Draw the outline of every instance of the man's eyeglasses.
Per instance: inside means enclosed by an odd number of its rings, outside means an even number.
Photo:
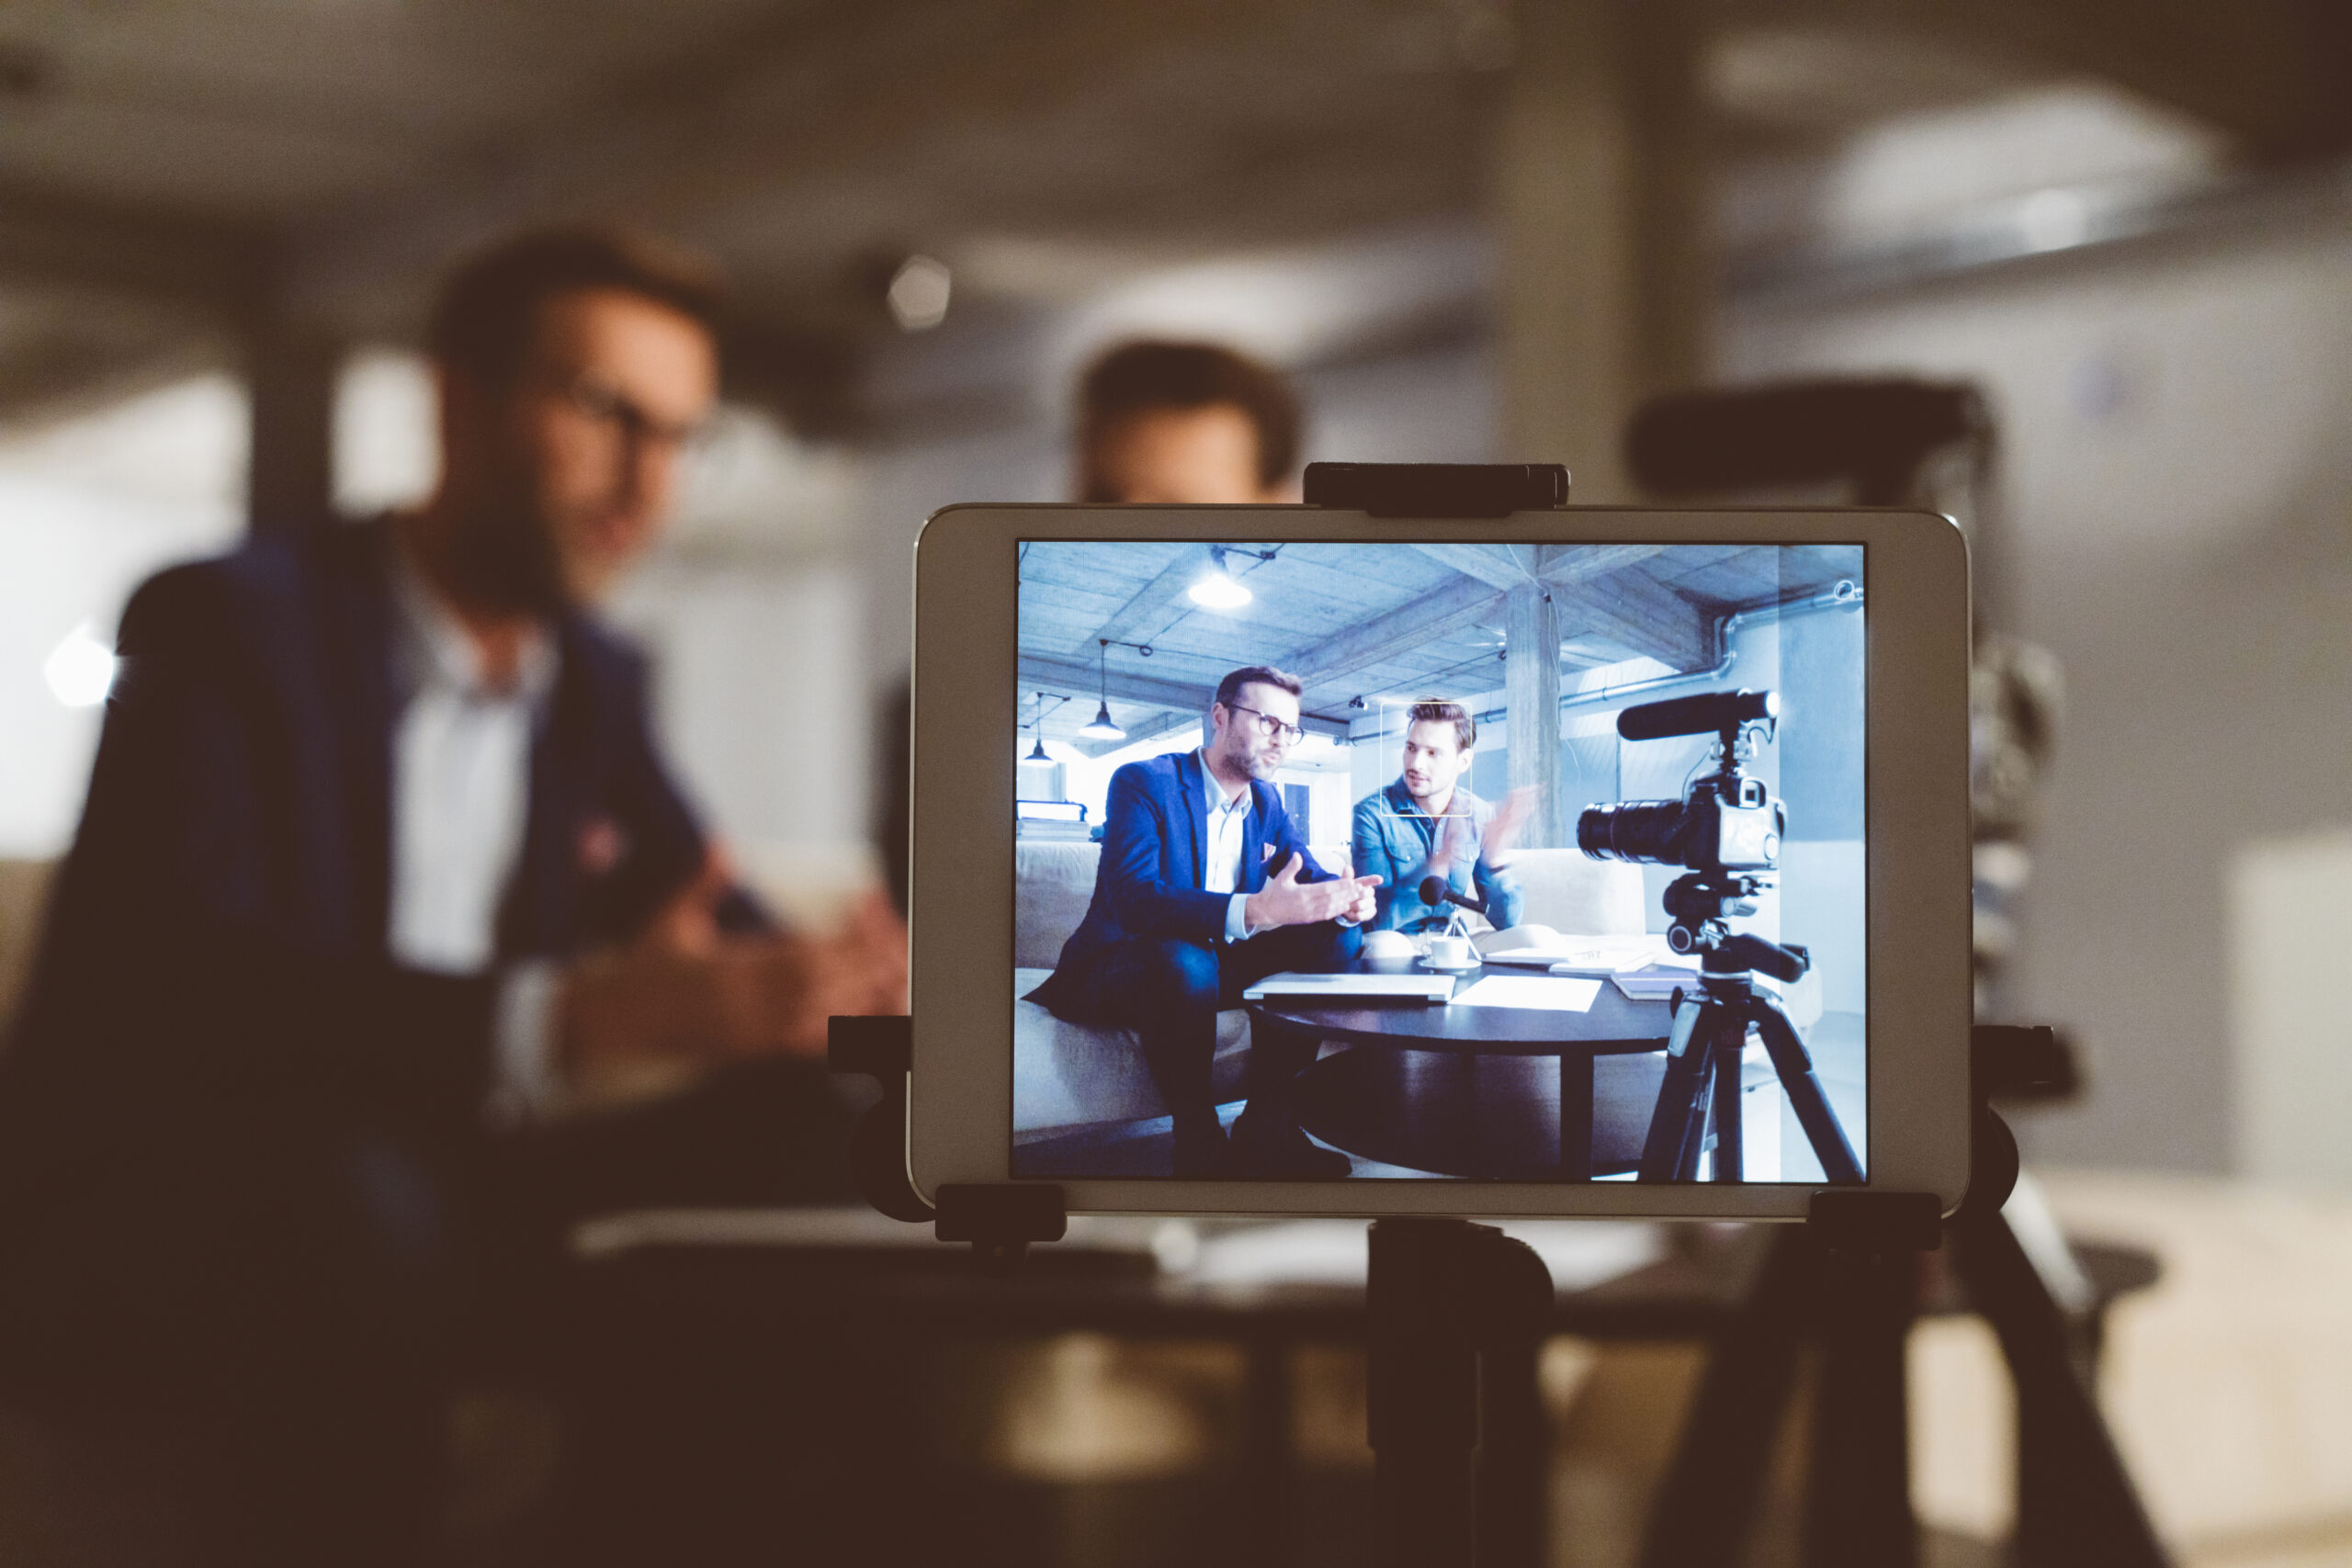
[[[1301,727],[1287,723],[1271,715],[1246,705],[1228,703],[1227,706],[1230,711],[1253,715],[1262,734],[1276,739],[1285,746],[1295,744],[1307,733]]]
[[[618,433],[632,447],[656,444],[675,450],[688,450],[701,444],[709,430],[707,423],[682,423],[662,421],[646,412],[627,396],[590,379],[568,382],[558,388],[560,396],[579,413]]]

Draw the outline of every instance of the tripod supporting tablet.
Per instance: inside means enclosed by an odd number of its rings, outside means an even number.
[[[1645,1568],[1699,1568],[1737,1562],[1806,1342],[1820,1357],[1804,1524],[1804,1562],[1819,1568],[1905,1568],[1918,1562],[1917,1531],[1910,1507],[1905,1343],[1917,1308],[1918,1255],[1939,1246],[1934,1200],[1925,1195],[1833,1190],[1815,1193],[1807,1224],[1776,1237],[1742,1310],[1717,1338],[1675,1458],[1657,1499],[1642,1559]],[[1973,1043],[1979,1092],[1970,1193],[1948,1226],[1969,1301],[1996,1332],[2018,1392],[2018,1511],[2011,1561],[2021,1568],[2075,1565],[2161,1568],[2168,1562],[2073,1356],[2066,1319],[2002,1212],[2018,1178],[2016,1143],[1981,1094],[2018,1059],[2057,1055],[2051,1031],[1979,1027]]]
[[[1537,1375],[1538,1358],[1554,1303],[1549,1272],[1532,1248],[1492,1227],[1452,1218],[1401,1217],[1379,1219],[1370,1226],[1367,1383],[1368,1437],[1374,1451],[1377,1524],[1385,1561],[1400,1568],[1530,1568],[1544,1562],[1544,1418]]]

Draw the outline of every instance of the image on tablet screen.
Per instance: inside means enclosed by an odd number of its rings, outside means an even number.
[[[1862,1182],[1868,1172],[1864,558],[1860,545],[1341,543],[1028,540],[1019,549],[1014,909],[1012,1175],[1064,1179]]]

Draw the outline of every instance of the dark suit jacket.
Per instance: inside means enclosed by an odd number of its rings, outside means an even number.
[[[1206,833],[1205,772],[1197,752],[1171,753],[1127,764],[1115,771],[1109,786],[1096,885],[1085,918],[1065,944],[1054,972],[1029,998],[1073,1021],[1090,1021],[1089,983],[1113,945],[1130,937],[1176,939],[1211,946],[1222,942],[1230,895],[1204,890]],[[1277,788],[1261,781],[1252,781],[1238,892],[1254,894],[1287,853],[1301,858],[1301,881],[1321,881],[1331,875],[1316,863],[1288,816]]]
[[[128,1345],[218,1330],[363,1289],[380,1294],[451,1250],[463,1169],[479,1150],[498,981],[405,970],[388,955],[393,732],[398,711],[387,527],[377,524],[319,526],[156,576],[130,600],[119,636],[119,666],[76,840],[61,871],[23,1013],[0,1070],[0,1276],[22,1286],[0,1303],[0,1355],[58,1355],[68,1341],[120,1358]],[[554,629],[561,666],[533,748],[525,840],[498,921],[500,957],[560,956],[632,934],[701,864],[704,835],[659,762],[648,732],[641,660],[587,618],[567,614]]]

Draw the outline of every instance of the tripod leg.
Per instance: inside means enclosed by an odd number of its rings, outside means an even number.
[[[1860,1184],[1864,1180],[1860,1160],[1827,1100],[1810,1056],[1792,1023],[1770,998],[1751,994],[1747,1002],[1747,1020],[1754,1024],[1770,1055],[1777,1075],[1829,1183]]]
[[[1747,1030],[1746,1020],[1726,1016],[1725,1025],[1719,1029],[1713,1055],[1713,1113],[1715,1132],[1713,1179],[1718,1182],[1745,1181],[1744,1134],[1741,1107],[1743,1059]]]
[[[1805,1562],[1815,1568],[1839,1568],[1866,1563],[1874,1568],[1910,1568],[1918,1562],[1918,1537],[1910,1500],[1905,1343],[1917,1309],[1917,1252],[1873,1253],[1824,1248],[1821,1259],[1821,1355],[1805,1509]]]
[[[1546,1559],[1545,1485],[1549,1472],[1550,1438],[1540,1378],[1541,1337],[1482,1346],[1479,1359],[1480,1430],[1477,1457],[1476,1551],[1476,1568],[1538,1568]]]
[[[1670,1181],[1679,1178],[1691,1123],[1698,1120],[1704,1089],[1703,1055],[1698,1030],[1703,1010],[1702,998],[1687,994],[1677,1010],[1668,1046],[1666,1070],[1641,1158],[1637,1178],[1641,1181]]]
[[[1713,1072],[1716,1055],[1714,1029],[1718,1021],[1713,1012],[1703,1010],[1690,1051],[1695,1065],[1691,1109],[1684,1126],[1684,1135],[1675,1171],[1675,1180],[1692,1183],[1698,1179],[1700,1161],[1705,1149]]]
[[[1684,1421],[1673,1458],[1652,1506],[1640,1559],[1641,1568],[1723,1568],[1737,1561],[1750,1528],[1775,1438],[1786,1415],[1802,1340],[1817,1294],[1818,1251],[1798,1226],[1779,1227],[1747,1297],[1714,1337],[1702,1379]]]
[[[1473,1225],[1455,1218],[1391,1218],[1376,1221],[1370,1229],[1367,1293],[1370,1321],[1367,1365],[1368,1436],[1375,1455],[1375,1495],[1385,1561],[1398,1568],[1471,1568],[1476,1516],[1476,1449],[1478,1423],[1478,1359],[1476,1343],[1453,1303]]]
[[[2018,1419],[2018,1513],[2013,1556],[2021,1568],[2094,1562],[2121,1568],[2165,1568],[2170,1562],[2147,1517],[2090,1391],[2075,1371],[2064,1320],[2002,1213],[1963,1211],[1952,1221],[1958,1268],[1972,1303],[1989,1321],[2000,1341],[2016,1386]]]

